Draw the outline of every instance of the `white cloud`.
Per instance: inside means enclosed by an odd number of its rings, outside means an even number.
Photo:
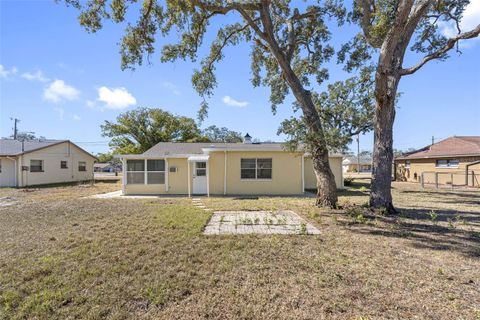
[[[231,106],[240,107],[244,107],[248,105],[249,103],[245,101],[239,101],[234,99],[229,96],[224,96],[222,99],[222,100],[226,105]]]
[[[181,93],[177,86],[171,82],[167,81],[165,81],[164,83],[163,81],[163,86],[167,89],[171,91],[172,93],[176,95],[180,95]]]
[[[42,71],[41,70],[37,70],[35,73],[31,73],[27,72],[23,73],[22,76],[23,78],[28,80],[31,81],[47,82],[51,80],[46,77],[45,77]]]
[[[74,115],[73,113],[72,118],[77,121],[81,120],[81,117],[79,115],[75,114]]]
[[[54,107],[53,109],[58,115],[60,120],[63,120],[64,118],[65,110],[63,108],[59,107]]]
[[[113,109],[124,109],[132,105],[136,105],[136,101],[135,97],[127,91],[127,89],[122,87],[116,88],[110,88],[103,86],[98,89],[98,96],[99,94],[98,100],[102,102],[106,103],[106,108]],[[88,100],[87,103],[88,106]]]
[[[9,70],[7,69],[2,65],[0,63],[0,78],[6,79],[10,77],[11,76],[15,75],[18,71],[19,70],[15,67],[13,67]]]
[[[470,31],[475,28],[478,24],[480,20],[480,0],[472,0],[465,8],[462,19],[460,23],[460,28],[462,32]],[[458,32],[454,22],[447,23],[443,23],[439,24],[440,30],[445,37],[451,37],[455,36]],[[467,42],[470,43],[473,41],[477,42],[478,38],[474,39],[471,39],[464,41],[459,42],[465,45]]]
[[[54,80],[49,86],[44,89],[44,99],[51,101],[55,103],[61,102],[63,100],[74,100],[78,98],[80,91],[73,87],[68,85],[62,80]]]

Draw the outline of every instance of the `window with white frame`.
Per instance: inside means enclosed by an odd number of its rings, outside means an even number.
[[[165,160],[161,159],[159,160],[147,160],[147,184],[165,184]]]
[[[241,159],[241,179],[246,180],[268,180],[272,179],[272,158],[251,158],[249,159]]]
[[[43,160],[30,160],[30,172],[43,172]]]
[[[439,160],[436,160],[436,167],[441,168],[457,168],[459,165],[459,160],[455,159],[443,159]]]
[[[127,160],[127,164],[126,173],[127,177],[126,183],[129,184],[144,184],[145,174],[145,160]]]
[[[410,160],[405,160],[405,168],[410,168],[411,162]]]

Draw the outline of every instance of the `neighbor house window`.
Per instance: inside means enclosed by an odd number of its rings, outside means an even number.
[[[405,168],[410,168],[411,162],[410,160],[406,160],[405,163]]]
[[[43,172],[43,160],[30,160],[30,172]]]
[[[0,158],[0,174],[2,171],[2,163]]]
[[[87,171],[86,164],[86,162],[79,162],[78,165],[78,171]]]
[[[251,159],[241,159],[241,179],[254,179],[258,180],[267,179],[272,179],[272,158],[253,158]]]
[[[127,184],[144,184],[145,174],[145,161],[143,160],[127,160]]]
[[[68,168],[67,165],[67,161],[61,161],[61,166],[60,164],[61,169],[67,169]]]
[[[147,184],[165,184],[165,160],[161,159],[162,160],[147,160]]]
[[[444,159],[440,160],[436,160],[436,167],[441,168],[457,168],[459,165],[459,160],[455,159]]]

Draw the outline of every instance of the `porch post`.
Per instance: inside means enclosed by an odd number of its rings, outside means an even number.
[[[228,194],[227,193],[227,152],[225,149],[224,154],[224,195]]]
[[[188,197],[191,197],[191,181],[190,164],[190,160],[189,162],[187,158],[187,170],[188,174],[187,172],[188,190]]]
[[[147,159],[144,159],[144,184],[147,185],[148,179],[147,163]]]
[[[165,174],[165,189],[167,193],[169,190],[169,172],[168,159],[166,158],[164,158],[165,164],[165,169],[166,173]]]
[[[210,195],[209,190],[209,162],[207,159],[206,166],[207,184],[207,197],[211,196]]]
[[[126,187],[126,182],[127,178],[126,171],[126,159],[124,158],[122,158],[122,194],[125,195]]]

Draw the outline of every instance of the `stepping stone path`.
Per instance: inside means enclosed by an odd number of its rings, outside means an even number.
[[[203,233],[207,235],[232,234],[320,234],[320,231],[315,227],[307,222],[294,212],[290,210],[277,211],[279,212],[261,211],[216,211],[213,215]]]
[[[193,205],[198,208],[201,209],[205,210],[206,211],[211,211],[211,209],[209,209],[203,204],[201,199],[199,198],[192,198]]]

